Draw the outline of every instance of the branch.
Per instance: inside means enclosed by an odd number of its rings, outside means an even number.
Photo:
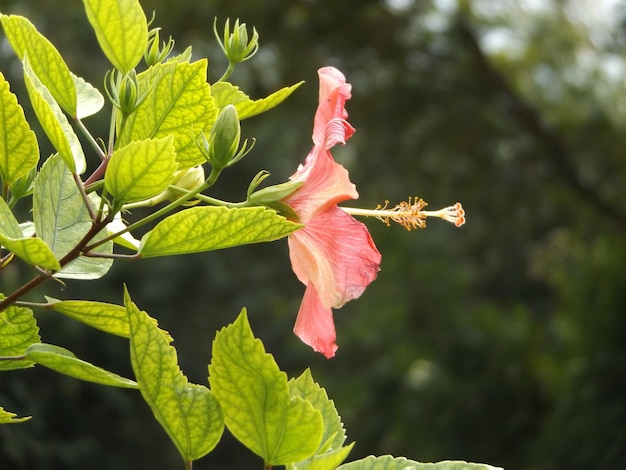
[[[582,181],[571,159],[565,142],[557,132],[546,124],[537,110],[515,91],[500,71],[495,68],[480,46],[476,34],[463,16],[457,18],[456,28],[461,37],[464,44],[482,75],[483,79],[489,84],[489,88],[495,92],[504,94],[510,101],[513,115],[527,132],[534,136],[538,143],[546,150],[545,154],[558,169],[558,173],[569,187],[587,204],[622,228],[626,228],[626,213],[623,208],[614,204],[602,197],[596,188]]]

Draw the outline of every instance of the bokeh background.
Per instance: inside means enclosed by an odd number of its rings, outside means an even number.
[[[435,209],[461,200],[469,217],[462,229],[435,220],[419,233],[366,221],[383,256],[382,271],[362,297],[336,312],[339,349],[336,358],[328,361],[299,342],[291,332],[303,290],[291,271],[285,241],[201,255],[117,264],[101,282],[46,286],[45,293],[61,298],[87,298],[122,303],[122,283],[126,281],[136,303],[158,319],[175,339],[182,368],[193,382],[205,383],[213,335],[247,306],[253,329],[291,377],[308,367],[334,400],[355,445],[350,461],[369,454],[395,454],[423,461],[453,459],[486,462],[512,469],[617,469],[626,467],[626,135],[626,4],[616,0],[245,0],[142,0],[145,10],[181,50],[192,44],[195,58],[210,57],[209,81],[217,80],[226,66],[211,32],[214,19],[238,18],[259,30],[262,48],[254,59],[238,67],[231,80],[255,98],[304,79],[307,83],[279,108],[243,123],[245,137],[257,137],[255,150],[221,179],[213,194],[241,201],[248,183],[261,168],[272,172],[271,183],[283,182],[308,153],[317,95],[317,68],[330,64],[342,69],[354,87],[348,110],[357,134],[334,156],[349,169],[364,208],[420,195]],[[138,394],[131,390],[107,389],[36,368],[0,376],[0,406],[33,419],[23,424],[0,427],[0,469],[181,469],[178,455]],[[78,0],[0,0],[0,12],[26,15],[60,50],[72,70],[101,89],[107,65]],[[51,312],[37,312],[44,341],[65,346],[82,358],[129,376],[128,342],[101,334]],[[227,435],[214,452],[194,465],[198,469],[261,469],[261,461]],[[0,67],[30,114],[19,64],[0,35]],[[1,273],[2,292],[10,291],[28,274],[12,268]],[[107,135],[106,115],[85,122],[97,135]],[[44,156],[51,151],[43,136],[39,138]]]

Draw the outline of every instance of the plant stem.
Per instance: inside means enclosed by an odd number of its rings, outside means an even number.
[[[75,118],[75,122],[78,127],[86,138],[92,147],[96,152],[101,160],[105,160],[106,156],[102,148],[98,144],[97,142],[88,130],[84,125],[80,119]]]

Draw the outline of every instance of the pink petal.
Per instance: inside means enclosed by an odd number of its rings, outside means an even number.
[[[329,122],[334,119],[345,120],[348,116],[345,106],[345,102],[351,97],[351,85],[347,83],[344,75],[338,70],[332,67],[325,67],[318,70],[320,83],[319,94],[319,102],[314,121],[313,141],[316,146],[329,148],[325,143],[327,139],[327,133],[326,128]],[[350,127],[349,135],[343,139],[343,142],[352,135],[354,129]]]
[[[323,354],[328,358],[334,357],[338,345],[335,344],[336,336],[332,312],[331,308],[326,308],[321,302],[313,285],[309,285],[306,289],[299,311],[294,328],[294,333],[306,344],[313,348],[314,350]]]
[[[345,200],[358,198],[358,193],[354,184],[350,182],[348,171],[342,166],[334,161],[330,153],[318,147],[314,147],[312,151],[307,157],[304,166],[301,165],[291,179],[293,181],[302,181],[303,185],[291,195],[282,201],[291,206],[298,215],[301,222],[306,223],[318,213]]]
[[[344,305],[347,301],[358,298],[369,284],[376,278],[381,260],[381,256],[365,226],[337,207],[331,207],[308,222],[305,227],[291,234],[288,239],[292,268],[299,280],[307,286],[313,284],[325,308],[338,308]]]

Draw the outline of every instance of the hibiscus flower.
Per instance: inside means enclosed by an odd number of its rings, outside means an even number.
[[[306,288],[294,328],[295,334],[305,343],[328,358],[333,357],[337,349],[335,328],[332,309],[339,308],[349,301],[358,298],[375,278],[380,268],[381,257],[366,227],[336,205],[340,202],[358,198],[356,187],[350,182],[347,170],[333,159],[330,150],[336,144],[344,144],[354,134],[354,128],[346,121],[347,115],[344,105],[351,95],[351,85],[347,83],[343,74],[332,66],[318,70],[320,80],[319,103],[314,121],[313,138],[314,145],[304,164],[300,166],[290,180],[301,183],[300,187],[283,201],[293,209],[304,226],[289,236],[288,243],[293,271]]]

